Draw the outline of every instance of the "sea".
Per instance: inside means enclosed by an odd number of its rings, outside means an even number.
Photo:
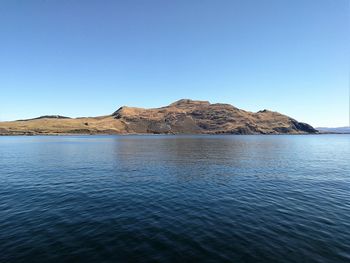
[[[152,262],[296,262],[350,262],[350,135],[191,135],[129,135],[121,136],[0,136],[0,263],[25,262]]]

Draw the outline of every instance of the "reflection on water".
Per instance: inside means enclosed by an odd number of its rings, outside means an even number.
[[[81,136],[45,137],[0,137],[0,262],[123,262],[127,261],[162,262],[350,262],[350,152],[350,136],[344,135],[310,136]]]

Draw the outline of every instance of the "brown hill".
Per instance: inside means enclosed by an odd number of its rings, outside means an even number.
[[[212,104],[206,101],[196,101],[183,99],[161,108],[147,109],[123,106],[111,115],[91,118],[79,118],[73,119],[62,117],[61,118],[49,116],[40,117],[35,119],[10,122],[0,122],[0,134],[4,135],[39,134],[299,134],[318,133],[313,127],[307,124],[299,122],[289,117],[276,112],[265,110],[255,113],[242,110],[228,104]]]

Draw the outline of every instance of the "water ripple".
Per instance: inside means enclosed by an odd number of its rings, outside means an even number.
[[[350,136],[329,135],[323,136],[89,136],[45,137],[0,137],[0,262],[350,262]]]

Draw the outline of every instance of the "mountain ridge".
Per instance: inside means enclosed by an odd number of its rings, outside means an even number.
[[[343,127],[319,127],[316,129],[320,131],[319,132],[323,133],[327,133],[344,134],[350,134],[350,128],[349,126],[345,126]]]
[[[265,109],[257,112],[249,112],[229,104],[217,103],[212,103],[205,101],[182,99],[163,107],[146,109],[137,107],[122,106],[110,115],[94,117],[88,117],[72,118],[55,115],[44,116],[27,120],[23,120],[10,122],[0,122],[0,135],[18,135],[59,134],[313,134],[319,132],[308,124],[300,122],[283,114]]]

